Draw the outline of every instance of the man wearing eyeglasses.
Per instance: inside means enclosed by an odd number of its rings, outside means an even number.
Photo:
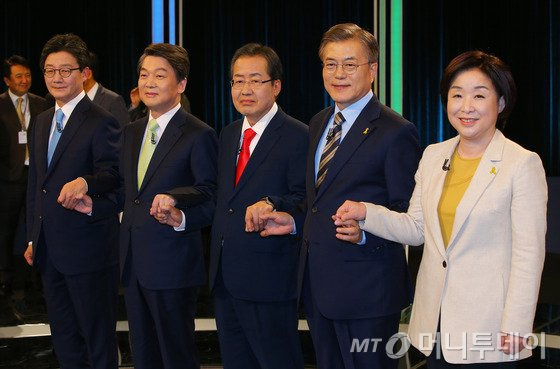
[[[219,145],[217,202],[212,229],[210,268],[210,287],[212,291],[222,359],[225,369],[292,369],[304,368],[297,327],[296,285],[297,263],[300,242],[295,236],[289,235],[266,239],[259,236],[264,224],[259,218],[260,214],[274,210],[291,211],[305,196],[305,155],[308,143],[307,127],[282,111],[276,102],[281,89],[282,69],[281,60],[272,48],[252,42],[237,49],[231,61],[231,93],[234,106],[243,117],[221,130]]]
[[[388,339],[398,331],[401,310],[411,302],[410,288],[403,246],[360,231],[356,222],[349,222],[335,226],[332,216],[340,205],[347,199],[377,203],[399,211],[406,211],[414,185],[414,177],[420,154],[416,127],[378,101],[371,89],[378,67],[378,45],[373,35],[354,24],[340,24],[334,26],[323,35],[318,53],[323,63],[323,76],[324,86],[335,104],[314,116],[310,123],[310,147],[307,163],[307,208],[299,268],[301,294],[316,353],[318,369],[363,369],[396,367],[397,362],[388,358],[385,350]],[[263,236],[294,232],[293,219],[288,213],[275,212],[262,217],[267,223]]]
[[[31,142],[27,206],[28,246],[24,255],[28,263],[37,267],[42,277],[53,344],[61,368],[117,368],[116,313],[118,274],[118,226],[116,192],[119,186],[118,158],[119,125],[114,117],[90,101],[82,89],[89,55],[87,47],[83,40],[71,33],[53,36],[43,47],[40,64],[48,90],[55,99],[55,106],[38,115]],[[77,208],[86,194],[93,199],[91,209],[87,214],[80,213]]]

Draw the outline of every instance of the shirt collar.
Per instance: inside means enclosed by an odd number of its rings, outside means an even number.
[[[98,90],[99,86],[100,85],[96,82],[92,87],[87,93],[87,97],[88,96],[92,102]]]
[[[171,119],[181,107],[181,103],[178,103],[175,107],[166,112],[156,119],[152,116],[151,112],[150,110],[148,122],[154,119],[157,121],[159,127],[158,132],[163,132]]]
[[[26,103],[28,99],[28,93],[23,94],[25,95],[20,96],[14,95],[16,94],[12,93],[10,89],[8,89],[8,93],[13,103],[17,106],[17,99],[20,97],[24,98],[23,99],[23,103]]]
[[[271,108],[262,118],[251,127],[246,117],[244,117],[243,122],[242,129],[242,133],[249,128],[253,129],[257,135],[261,136],[269,123],[278,111],[278,106],[274,102]]]
[[[373,92],[371,90],[360,99],[342,110],[341,111],[335,103],[335,108],[333,116],[340,112],[341,112],[345,119],[345,122],[349,122],[353,123],[357,118],[361,112],[373,96]]]
[[[61,107],[59,106],[57,102],[55,102],[55,112],[59,109],[63,110],[64,116],[63,123],[64,127],[68,119],[77,105],[86,95],[84,91],[82,90],[78,95],[68,102]]]

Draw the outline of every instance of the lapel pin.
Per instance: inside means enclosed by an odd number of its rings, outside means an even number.
[[[366,127],[362,133],[363,135],[367,135],[369,132],[369,126],[367,129]]]
[[[495,176],[496,172],[496,168],[494,167],[493,166],[490,172],[490,174],[494,174]]]

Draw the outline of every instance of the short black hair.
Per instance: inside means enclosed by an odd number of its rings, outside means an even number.
[[[10,78],[11,74],[11,67],[15,65],[20,65],[26,67],[27,69],[31,69],[28,61],[24,57],[17,55],[13,55],[3,61],[3,77],[8,78]]]
[[[236,61],[241,57],[260,56],[264,58],[267,62],[267,72],[272,80],[271,84],[276,80],[282,80],[282,73],[283,73],[281,61],[277,53],[271,48],[258,43],[249,43],[236,50],[232,58],[230,68],[230,77],[233,78],[233,67]]]
[[[63,51],[70,53],[76,60],[81,71],[88,66],[89,60],[89,52],[86,43],[78,36],[71,33],[59,34],[54,36],[46,42],[42,50],[40,58],[40,69],[44,70],[45,61],[50,54]]]
[[[138,60],[137,69],[139,75],[144,60],[146,56],[155,56],[164,58],[169,63],[173,69],[178,82],[188,78],[190,70],[190,62],[188,53],[182,46],[165,43],[156,43],[148,45],[145,49],[143,53]]]
[[[89,54],[88,62],[87,66],[92,72],[94,77],[97,79],[99,68],[99,61],[98,57],[96,53],[90,51]]]
[[[516,98],[516,86],[509,67],[503,61],[497,57],[479,50],[471,50],[463,53],[454,58],[445,69],[441,80],[440,89],[441,99],[444,109],[446,109],[449,90],[452,84],[459,74],[465,71],[473,69],[478,69],[490,79],[499,97],[503,97],[505,104],[503,110],[499,114],[497,120],[496,127],[500,129],[504,128],[507,120],[513,109]]]

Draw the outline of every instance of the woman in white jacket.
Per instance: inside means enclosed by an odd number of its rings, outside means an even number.
[[[416,184],[407,213],[397,213],[379,205],[346,201],[338,210],[334,218],[338,228],[337,238],[351,241],[362,236],[358,229],[341,226],[351,220],[357,220],[361,229],[386,239],[410,245],[425,245],[417,282],[408,335],[412,344],[428,356],[428,368],[443,368],[467,365],[469,369],[478,367],[505,368],[515,367],[515,361],[531,354],[526,337],[531,335],[545,253],[547,188],[545,174],[539,156],[504,137],[500,131],[513,107],[515,96],[515,85],[508,67],[498,58],[480,51],[469,51],[454,58],[445,70],[441,83],[441,98],[451,124],[458,131],[458,136],[426,148],[415,177]]]

